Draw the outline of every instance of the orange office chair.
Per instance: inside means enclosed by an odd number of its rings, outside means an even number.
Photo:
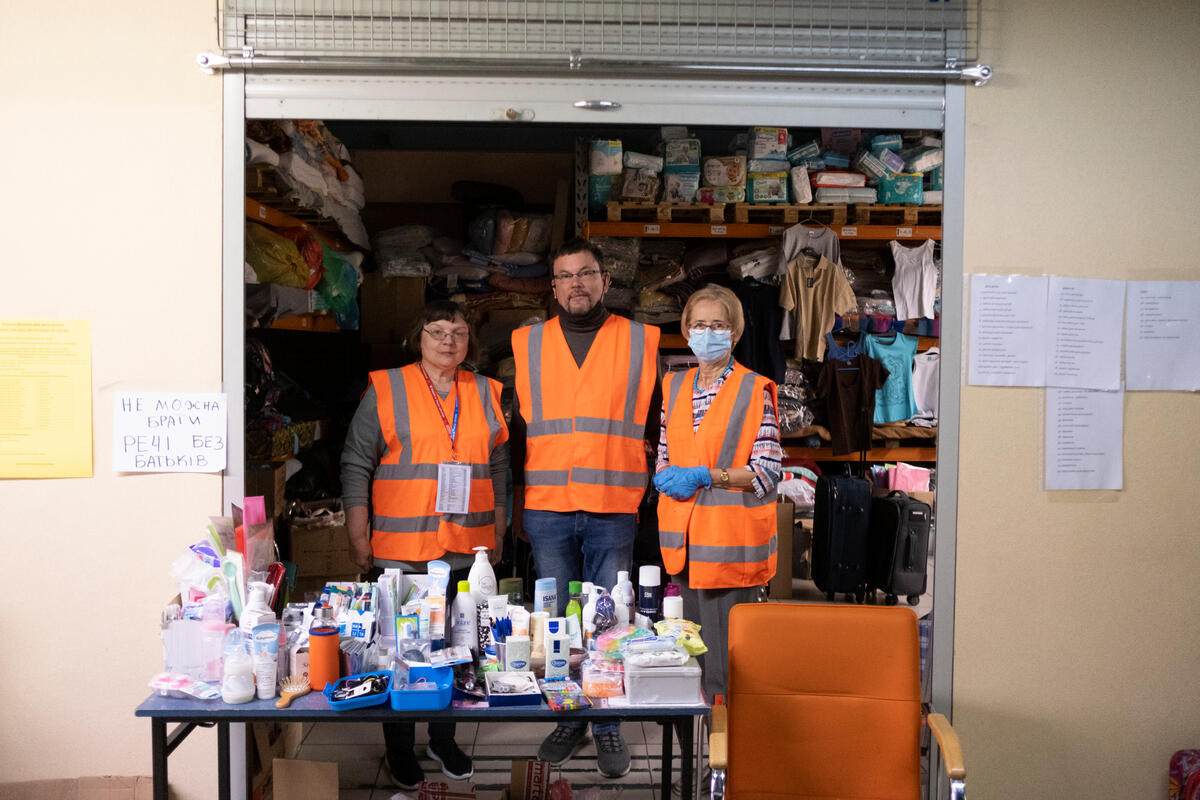
[[[709,749],[713,797],[761,800],[780,798],[882,800],[921,800],[920,740],[922,723],[927,723],[936,739],[954,800],[965,798],[965,770],[958,738],[943,714],[925,714],[920,699],[918,622],[914,613],[908,608],[862,605],[819,605],[780,603],[734,605],[729,618],[728,701],[713,708]]]

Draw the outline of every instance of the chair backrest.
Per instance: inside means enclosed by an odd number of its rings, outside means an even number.
[[[920,717],[919,639],[916,615],[905,607],[763,603],[734,605],[729,618],[729,760],[727,798],[777,798],[874,798],[878,800],[920,800]]]

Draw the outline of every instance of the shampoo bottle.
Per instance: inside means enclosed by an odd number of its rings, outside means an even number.
[[[468,579],[476,604],[498,593],[498,583],[493,569],[488,559],[488,548],[481,546],[475,548],[475,561],[468,574]]]
[[[476,604],[470,589],[470,581],[459,581],[457,585],[457,592],[452,604],[451,625],[451,644],[455,646],[464,646],[469,648],[473,654],[478,654],[478,644]]]

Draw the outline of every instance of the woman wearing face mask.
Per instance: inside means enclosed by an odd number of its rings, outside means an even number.
[[[761,590],[776,570],[776,486],[781,476],[782,451],[778,432],[776,386],[772,381],[743,367],[732,358],[732,349],[745,329],[741,305],[731,290],[711,284],[692,294],[682,312],[682,324],[689,346],[700,362],[698,368],[665,376],[663,384],[663,405],[655,484],[661,493],[658,506],[660,547],[666,570],[682,585],[683,617],[700,624],[708,652],[702,659],[704,688],[709,697],[726,692],[728,612],[735,603],[758,601]]]

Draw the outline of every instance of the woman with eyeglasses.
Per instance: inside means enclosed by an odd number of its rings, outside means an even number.
[[[658,505],[660,548],[667,572],[681,585],[684,617],[699,624],[709,652],[702,659],[704,688],[709,697],[726,692],[728,616],[733,604],[760,600],[760,591],[776,571],[776,486],[781,476],[782,449],[778,437],[776,384],[733,360],[732,351],[744,329],[743,311],[737,297],[727,288],[709,284],[690,296],[682,312],[681,325],[690,348],[700,362],[698,368],[669,374],[663,380],[663,404],[655,483],[661,494]]]
[[[428,304],[414,321],[404,346],[415,362],[401,368],[370,372],[369,384],[350,425],[340,463],[351,559],[365,572],[391,568],[425,574],[430,560],[444,560],[452,568],[445,606],[450,609],[459,579],[465,581],[476,547],[488,547],[493,565],[500,559],[506,526],[505,479],[508,463],[508,432],[500,408],[501,383],[462,367],[476,349],[475,337],[460,305],[443,301]],[[413,752],[414,723],[384,723],[388,766],[401,788],[416,789],[424,774]],[[456,780],[473,775],[472,760],[454,743],[454,722],[430,722],[427,755],[440,764],[443,773]]]

